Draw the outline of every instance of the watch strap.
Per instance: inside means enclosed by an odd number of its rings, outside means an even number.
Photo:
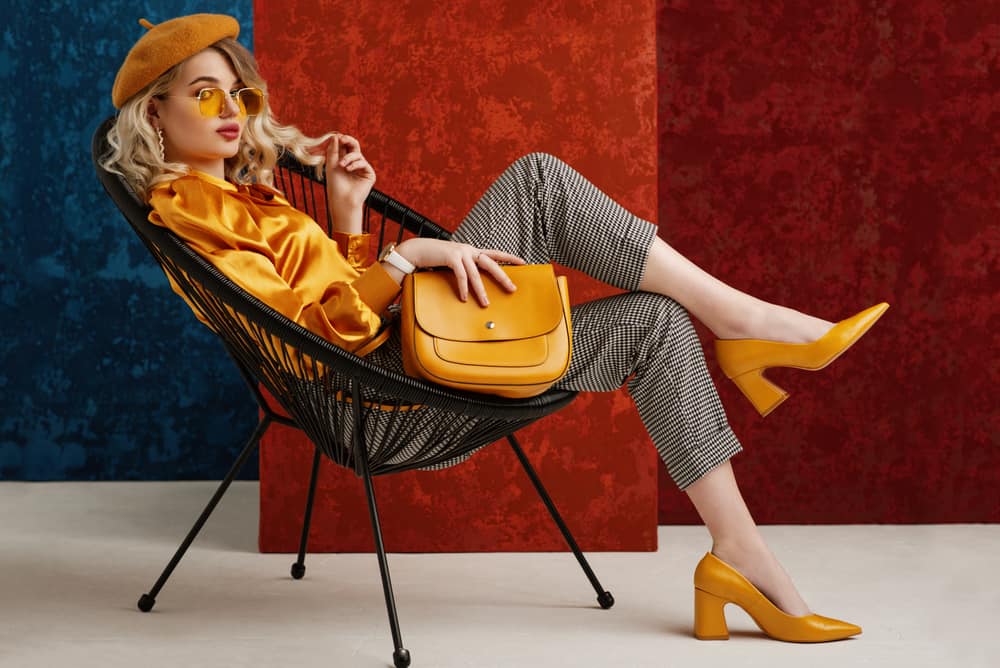
[[[395,250],[395,244],[390,243],[383,251],[380,256],[380,260],[388,263],[405,274],[411,274],[416,270],[416,266],[410,262]]]

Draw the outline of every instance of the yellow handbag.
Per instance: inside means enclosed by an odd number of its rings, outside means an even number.
[[[401,336],[404,367],[407,374],[453,388],[514,398],[530,397],[543,393],[567,372],[571,355],[571,319],[566,276],[556,276],[552,264],[503,266],[505,271],[517,287],[516,292],[508,293],[486,273],[481,274],[489,301],[489,307],[482,307],[471,294],[465,303],[458,299],[451,270],[417,272],[404,277],[401,303]]]

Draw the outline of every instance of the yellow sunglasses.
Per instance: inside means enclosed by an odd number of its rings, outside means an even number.
[[[218,88],[212,87],[200,89],[192,98],[198,101],[200,114],[206,117],[216,117],[222,114],[225,107],[225,102],[227,94],[237,105],[242,116],[253,116],[260,113],[263,109],[264,103],[264,93],[258,88],[244,88],[228,92]],[[162,96],[166,97],[187,97],[185,96]]]

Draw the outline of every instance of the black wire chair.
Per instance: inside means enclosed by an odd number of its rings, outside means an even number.
[[[506,438],[598,595],[599,605],[606,610],[615,603],[611,593],[603,589],[514,436],[514,431],[570,404],[576,393],[554,389],[531,399],[515,400],[450,390],[379,367],[302,328],[240,288],[192,250],[172,232],[148,222],[149,209],[121,177],[103,170],[98,162],[107,151],[106,136],[114,120],[112,116],[97,129],[92,141],[92,159],[103,187],[168,276],[175,282],[220,338],[261,409],[261,419],[234,464],[152,588],[141,596],[137,606],[145,613],[153,608],[156,597],[266,430],[275,422],[303,430],[315,448],[298,558],[291,568],[292,578],[303,578],[307,541],[321,455],[355,472],[364,482],[394,646],[394,666],[409,666],[411,654],[403,647],[376,505],[372,476],[428,467],[455,459],[502,438]],[[364,209],[365,228],[378,238],[378,246],[413,235],[448,238],[450,232],[373,188]],[[331,228],[321,176],[287,155],[279,164],[276,183],[292,204]],[[290,417],[275,413],[259,388],[264,386]],[[378,420],[378,443],[366,443],[366,428]],[[406,448],[412,436],[419,434],[426,446]]]

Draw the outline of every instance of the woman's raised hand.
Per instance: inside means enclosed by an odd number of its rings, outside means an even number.
[[[331,206],[340,211],[347,213],[360,209],[376,181],[375,171],[362,154],[358,140],[348,135],[335,133],[326,146],[325,174],[328,197]]]
[[[525,264],[524,260],[512,254],[492,249],[480,249],[470,245],[437,239],[423,238],[412,238],[403,242],[396,247],[397,252],[418,267],[449,267],[455,275],[459,299],[465,301],[471,292],[483,307],[489,304],[481,274],[485,272],[491,276],[508,292],[512,292],[517,288],[498,263]]]

